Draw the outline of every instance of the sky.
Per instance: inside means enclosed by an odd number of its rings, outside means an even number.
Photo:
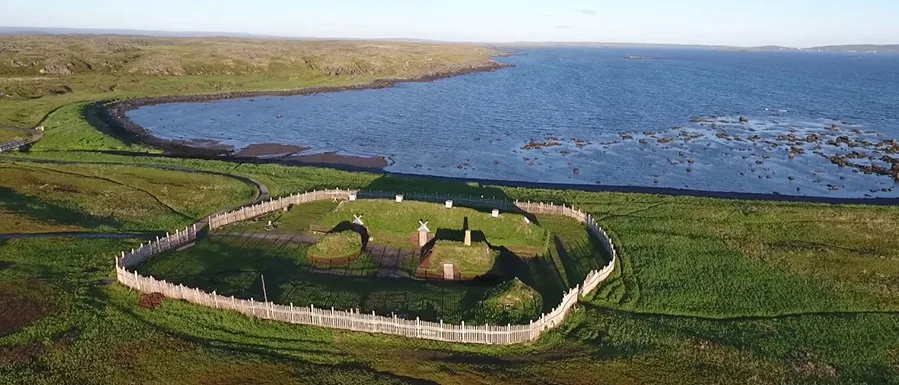
[[[0,26],[183,31],[235,32],[296,37],[341,38],[411,38],[456,41],[492,42],[537,41],[703,44],[744,46],[775,45],[798,47],[838,44],[899,44],[899,0],[673,0],[599,0],[465,0],[443,1],[415,0],[243,0],[39,0],[4,0],[0,8]]]

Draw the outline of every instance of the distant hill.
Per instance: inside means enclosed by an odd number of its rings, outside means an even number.
[[[765,51],[796,51],[800,50],[798,48],[781,46],[773,45],[767,45],[765,46],[753,47],[754,50]]]
[[[315,40],[325,40],[316,38],[288,38],[280,36],[245,33],[223,32],[183,31],[163,31],[128,29],[94,29],[72,28],[38,27],[6,27],[0,26],[0,35],[90,35],[123,36],[166,37],[226,37],[243,38],[276,39]]]
[[[493,43],[497,47],[523,48],[532,47],[580,47],[603,48],[627,48],[650,49],[658,48],[679,49],[738,49],[738,47],[733,47],[714,45],[673,44],[634,43],[606,42],[532,42],[520,41],[522,42],[498,43]]]
[[[92,35],[125,36],[168,37],[178,38],[220,37],[262,39],[303,40],[315,41],[328,40],[350,41],[355,40],[384,41],[411,43],[453,43],[448,41],[401,37],[391,38],[334,38],[298,37],[232,32],[198,31],[169,31],[126,29],[96,29],[74,28],[40,27],[6,27],[0,26],[0,35]],[[559,46],[576,47],[617,48],[636,48],[701,49],[739,51],[812,51],[835,52],[886,53],[899,53],[899,44],[885,45],[860,44],[856,45],[835,45],[805,48],[799,48],[770,45],[751,47],[728,46],[723,45],[678,44],[631,43],[609,42],[554,42],[522,41],[503,43],[480,43],[500,47],[520,48],[531,47],[555,47]]]
[[[424,39],[399,37],[395,38],[373,38],[369,39],[353,38],[294,37],[275,35],[227,32],[203,31],[168,31],[125,29],[95,29],[40,27],[6,27],[0,26],[0,35],[87,35],[110,36],[130,36],[153,37],[186,38],[218,37],[273,40],[331,41],[351,41],[355,40],[382,41],[405,43],[447,43],[443,41]]]
[[[848,52],[871,53],[899,53],[899,44],[887,45],[880,45],[861,44],[857,45],[838,45],[814,47],[806,49],[812,51],[839,52]]]

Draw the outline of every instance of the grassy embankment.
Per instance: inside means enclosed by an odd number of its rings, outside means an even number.
[[[130,157],[92,152],[66,152],[69,141],[50,138],[41,154],[40,143],[28,157],[177,164],[251,175],[271,186],[275,195],[312,188],[376,186],[378,190],[428,190],[571,203],[598,216],[620,247],[621,269],[561,327],[532,345],[506,347],[462,346],[256,321],[234,314],[168,301],[154,311],[137,307],[135,293],[111,284],[111,254],[136,245],[135,241],[70,240],[0,240],[0,309],[0,325],[0,382],[13,384],[52,383],[307,383],[450,383],[715,384],[719,383],[794,384],[899,383],[899,238],[899,208],[737,201],[685,197],[489,188],[307,168],[237,165],[222,162]],[[136,148],[103,135],[71,107],[50,118],[69,118],[72,124],[54,126],[62,136],[94,138],[92,151],[116,147]],[[94,229],[91,210],[74,198],[65,203],[76,212],[69,226]],[[37,210],[51,202],[41,194],[20,213],[47,228],[50,219]],[[18,109],[2,101],[0,107],[8,117]],[[85,191],[94,183],[69,175]],[[555,254],[561,263],[580,251]],[[32,122],[39,118],[6,118]],[[62,201],[78,194],[62,194]]]
[[[360,234],[349,230],[331,233],[325,235],[309,248],[308,253],[315,258],[320,259],[342,259],[358,255],[362,250],[362,242]]]
[[[502,324],[508,323],[515,324],[524,324],[539,317],[543,309],[542,298],[535,290],[516,278],[503,283],[487,292],[482,300],[477,303],[474,313],[477,320],[489,320],[490,322]]]
[[[459,271],[462,279],[473,279],[488,273],[492,270],[497,269],[500,252],[492,249],[485,243],[481,242],[472,242],[472,244],[467,246],[463,242],[444,240],[437,240],[429,257],[431,270],[435,272],[439,276],[443,274],[443,264],[453,264],[455,268]]]

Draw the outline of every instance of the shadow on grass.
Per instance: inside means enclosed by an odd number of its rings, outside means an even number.
[[[359,378],[378,379],[389,382],[416,384],[435,384],[434,382],[377,370],[361,363],[352,361],[353,357],[338,349],[329,349],[326,340],[278,337],[272,338],[270,334],[255,333],[256,329],[265,329],[267,324],[252,324],[249,328],[238,330],[212,325],[204,325],[203,330],[211,332],[214,336],[201,336],[188,330],[183,330],[176,322],[198,322],[183,319],[176,313],[169,310],[153,310],[170,313],[161,315],[165,320],[152,316],[144,310],[137,310],[132,306],[123,305],[110,298],[108,294],[100,290],[92,289],[88,306],[98,312],[106,313],[109,306],[144,328],[192,343],[206,349],[227,351],[231,354],[247,355],[249,359],[261,359],[269,363],[286,364],[305,380],[313,379],[320,374],[324,380],[336,378]],[[305,335],[302,326],[296,326],[299,336]],[[337,362],[334,364],[324,364],[312,362],[313,358],[317,361]],[[216,317],[212,322],[219,322]],[[232,317],[243,317],[241,314]]]
[[[38,198],[22,194],[8,187],[0,186],[0,206],[6,211],[11,213],[35,218],[45,223],[63,226],[79,226],[88,228],[106,226],[116,228],[120,227],[121,223],[111,218],[95,216],[67,207],[44,201]]]
[[[273,242],[257,238],[235,238],[236,241],[222,242],[212,237],[181,253],[157,257],[138,267],[141,273],[191,287],[198,287],[210,292],[214,290],[221,295],[262,300],[266,297],[276,303],[306,306],[313,304],[317,307],[343,309],[359,309],[364,312],[374,311],[381,315],[398,314],[413,318],[417,316],[427,320],[461,321],[461,314],[493,286],[485,282],[435,282],[393,277],[377,277],[378,267],[365,255],[365,260],[352,262],[348,265],[325,269],[313,265],[308,261],[305,252],[308,245],[289,242]],[[265,292],[262,283],[264,276]]]

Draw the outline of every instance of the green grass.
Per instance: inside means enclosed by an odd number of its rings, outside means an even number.
[[[540,294],[520,280],[516,278],[505,282],[488,291],[483,299],[479,301],[475,310],[476,317],[484,322],[491,322],[499,324],[527,324],[531,321],[539,318],[544,307]]]
[[[534,254],[544,252],[547,244],[547,232],[539,226],[526,224],[521,214],[504,213],[498,218],[492,218],[490,213],[463,207],[446,208],[442,205],[424,202],[406,201],[400,203],[384,200],[359,200],[345,202],[321,219],[318,226],[324,229],[333,228],[344,222],[353,221],[353,215],[361,214],[366,227],[375,241],[403,245],[409,245],[408,239],[417,233],[420,219],[428,221],[428,227],[439,240],[452,240],[461,241],[463,236],[463,226],[466,217],[474,238],[482,238],[494,247],[506,247],[518,252]]]
[[[283,382],[306,381],[338,383],[342,381],[408,382],[418,378],[438,382],[532,383],[529,379],[551,378],[558,383],[726,383],[801,384],[896,383],[899,379],[895,368],[899,323],[894,314],[836,313],[767,317],[745,312],[742,316],[722,319],[649,313],[640,301],[631,302],[632,309],[617,309],[601,295],[575,313],[567,323],[532,346],[509,347],[459,346],[256,321],[238,315],[172,301],[153,311],[137,308],[135,294],[116,285],[108,286],[101,281],[110,277],[109,255],[130,245],[122,241],[59,241],[25,240],[0,243],[1,279],[7,283],[36,278],[56,306],[49,315],[13,335],[0,338],[4,350],[49,341],[31,361],[0,366],[0,377],[8,383],[60,382],[63,377],[99,383],[160,382],[198,383],[211,377],[221,381],[241,377],[247,362],[260,363],[260,373]],[[733,202],[710,199],[576,193],[569,196],[600,215],[622,248],[622,261],[633,268],[635,259],[649,256],[630,236],[652,241],[633,228],[675,220],[684,231],[703,231],[704,226],[690,220],[689,207],[710,218],[725,218],[720,229],[742,228],[758,217],[742,218],[733,214],[749,206],[757,211],[798,217],[801,236],[814,238],[812,229],[823,223],[840,227],[850,235],[832,241],[841,246],[796,258],[776,253],[771,257],[793,261],[785,268],[796,277],[813,277],[822,282],[836,283],[828,264],[813,272],[797,268],[803,259],[853,258],[852,242],[861,242],[891,253],[892,241],[880,238],[880,230],[870,227],[855,229],[849,223],[877,217],[881,226],[891,221],[895,208]],[[872,267],[851,263],[840,267],[845,285],[869,285],[861,272]],[[746,240],[768,245],[796,235],[754,231],[746,233]],[[323,292],[336,277],[327,277],[293,293],[307,295]],[[650,275],[654,281],[675,284],[665,292],[696,290],[672,280],[682,277]],[[656,253],[656,258],[702,260],[687,251],[671,255]],[[415,302],[408,297],[422,292],[402,287],[403,298],[388,296],[398,303]],[[265,270],[270,296],[280,291],[274,288],[276,270]],[[353,293],[357,298],[384,298],[379,289]],[[685,271],[681,273],[709,286],[716,277],[704,278]],[[251,282],[243,289],[260,299],[262,291]],[[752,300],[740,295],[727,299],[738,307]],[[237,250],[230,259],[248,256],[229,245],[221,250]],[[665,242],[644,244],[646,249],[662,248]],[[832,287],[817,294],[820,298],[834,295]],[[747,283],[729,275],[736,288]],[[784,306],[773,302],[757,306],[770,308]],[[214,269],[209,278],[228,275]],[[640,290],[641,300],[653,294]],[[645,306],[657,306],[658,300],[647,301]],[[180,263],[193,263],[190,258],[181,257]],[[382,301],[369,300],[373,309]],[[431,298],[442,299],[444,293],[438,292]],[[758,259],[760,265],[776,265]],[[340,291],[334,298],[350,295]],[[177,271],[192,271],[179,265]],[[619,230],[630,223],[630,231]],[[613,286],[626,279],[619,276]]]
[[[607,208],[596,213],[617,238],[621,254],[622,274],[602,289],[597,302],[607,306],[643,312],[713,317],[762,316],[818,312],[847,312],[867,310],[896,310],[897,292],[889,287],[899,276],[894,266],[899,254],[899,244],[894,236],[899,220],[895,208],[705,200],[694,198],[618,197],[602,204]]]
[[[273,224],[273,228],[272,232],[280,234],[311,234],[313,225],[323,216],[337,207],[338,203],[326,200],[322,200],[295,206],[288,212],[279,211],[265,215],[253,221],[238,222],[227,226],[221,231],[232,232],[264,232],[268,231],[267,226],[270,220]]]
[[[111,151],[121,151],[139,153],[159,153],[160,151],[143,146],[124,142],[116,137],[109,135],[112,131],[98,116],[100,107],[89,103],[76,103],[63,106],[53,112],[45,122],[43,136],[39,142],[32,146],[30,151],[37,152],[80,151],[94,151],[98,150]]]
[[[591,270],[598,270],[607,265],[611,257],[599,239],[587,230],[583,224],[570,218],[559,215],[539,215],[538,223],[552,233],[553,237],[549,250],[549,256],[559,269],[561,275],[567,287],[572,287],[583,281]]]
[[[0,240],[0,295],[3,311],[12,306],[36,315],[0,338],[0,383],[184,384],[221,383],[354,383],[529,384],[533,383],[686,384],[882,384],[899,383],[899,290],[899,208],[723,200],[703,198],[502,188],[302,167],[238,164],[223,161],[170,159],[106,135],[85,102],[115,98],[362,82],[384,74],[293,75],[283,67],[204,74],[180,59],[190,48],[149,39],[132,65],[141,70],[186,69],[184,76],[160,76],[137,72],[38,76],[31,73],[3,73],[0,88],[17,92],[0,104],[0,121],[29,128],[48,115],[46,138],[29,153],[3,154],[1,231],[153,231],[187,222],[153,204],[137,189],[95,179],[101,175],[165,197],[171,171],[141,179],[143,167],[131,175],[34,164],[11,165],[9,159],[50,159],[179,165],[250,176],[268,184],[274,196],[305,190],[336,187],[405,192],[434,192],[573,204],[595,215],[620,247],[619,270],[560,327],[533,344],[507,347],[455,345],[273,323],[169,300],[153,311],[136,307],[137,293],[111,283],[111,255],[136,245],[136,241],[73,240],[69,239]],[[394,309],[431,319],[456,317],[484,297],[489,287],[466,287],[379,278],[370,258],[361,258],[335,275],[312,271],[298,247],[284,249],[271,242],[252,246],[214,237],[174,258],[153,259],[148,268],[180,274],[182,282],[261,299],[258,276],[264,272],[269,293],[281,302],[334,304],[384,312]],[[607,258],[580,246],[593,242],[579,227],[538,217],[539,224],[563,240],[561,250],[550,242],[549,254],[517,262],[511,270],[544,298],[544,305],[558,303],[559,293]],[[107,56],[126,55],[135,47],[116,52],[117,38],[61,38],[62,42],[2,52],[31,55],[40,63],[61,51],[80,54],[93,64],[122,63]],[[231,204],[245,197],[235,190],[215,190],[191,205]],[[349,68],[312,60],[320,70]],[[429,50],[412,47],[402,55],[429,55]],[[297,228],[308,229],[311,220],[297,218]],[[226,270],[251,261],[246,271]],[[147,58],[159,57],[158,65],[146,66]],[[207,49],[196,56],[211,63]],[[73,91],[51,96],[64,85]],[[193,181],[199,174],[175,180]],[[418,226],[414,217],[407,234]]]
[[[323,332],[341,338],[341,347],[329,359],[361,363],[366,369],[447,383],[488,378],[494,383],[522,383],[524,378],[550,377],[563,384],[593,380],[620,383],[779,383],[840,384],[849,382],[896,383],[897,345],[892,333],[899,327],[894,314],[865,313],[873,311],[895,312],[895,264],[899,249],[894,236],[899,217],[898,208],[722,200],[718,199],[523,189],[502,189],[309,168],[266,165],[235,165],[225,162],[151,158],[143,161],[164,164],[182,164],[213,170],[231,171],[266,181],[280,192],[330,187],[375,188],[380,190],[446,192],[573,204],[594,214],[612,235],[620,249],[621,268],[565,327],[542,339],[536,346],[496,350],[464,348],[338,332]],[[269,330],[267,325],[248,325],[238,316],[223,321],[219,312],[171,302],[162,311],[148,312],[140,318],[194,340],[219,340],[224,353],[203,351],[203,357],[217,357],[249,342],[258,349],[294,357],[293,347],[261,337],[233,337],[241,330]],[[564,260],[558,253],[517,266],[516,273],[543,296],[545,304],[557,303],[561,291],[584,269],[576,266],[603,262],[575,257]],[[431,306],[420,301],[419,292],[405,286],[390,294],[399,303],[416,303],[420,309],[437,308],[444,295],[430,292]],[[380,309],[366,291],[345,291],[334,294],[335,304],[353,305],[366,298],[366,311]],[[537,218],[541,226],[569,238],[589,240],[578,227],[553,228],[553,221]],[[80,160],[140,162],[123,156],[77,153]],[[331,289],[332,278],[316,282],[310,276],[308,291]],[[286,367],[297,368],[319,359],[310,357],[291,360]],[[166,363],[166,352],[143,355],[149,362]],[[133,297],[115,297],[121,307],[133,307]],[[45,153],[26,156],[71,158],[73,154]],[[378,357],[360,357],[351,351],[380,351]],[[174,365],[170,373],[190,373],[194,368]],[[577,248],[566,246],[567,255],[588,256]],[[495,359],[510,363],[503,370],[496,370]],[[447,305],[447,313],[457,314],[458,302]],[[293,302],[322,300],[310,294]],[[559,266],[556,276],[544,273],[550,266]],[[469,359],[466,364],[450,358],[461,354]],[[208,329],[228,329],[231,334]],[[546,358],[535,363],[533,355]]]
[[[110,253],[134,244],[128,241],[21,240],[0,243],[1,278],[6,284],[30,280],[39,286],[54,305],[50,314],[12,335],[0,337],[0,361],[25,347],[31,349],[25,360],[0,364],[0,380],[12,384],[83,382],[111,384],[152,383],[256,382],[262,376],[273,383],[410,383],[420,379],[441,383],[533,383],[530,379],[552,379],[557,383],[609,382],[619,384],[667,383],[701,384],[732,383],[806,384],[895,383],[899,380],[895,369],[899,322],[893,314],[803,315],[789,317],[723,320],[635,314],[588,305],[574,313],[570,321],[533,345],[503,347],[461,346],[258,321],[232,313],[201,308],[178,301],[166,301],[161,308],[152,311],[136,307],[136,295],[127,289],[103,282],[112,274],[106,267]]]
[[[12,230],[11,232],[90,231],[168,231],[183,227],[213,212],[251,201],[256,191],[244,182],[227,177],[126,166],[99,166],[49,165],[0,161],[0,228]]]
[[[11,142],[24,139],[31,137],[25,131],[18,128],[7,127],[0,125],[0,144]]]
[[[347,230],[340,232],[327,234],[309,248],[308,254],[317,259],[339,259],[353,256],[362,251],[362,242],[360,234],[354,231]]]
[[[443,264],[453,264],[455,269],[459,270],[461,276],[465,279],[469,279],[484,275],[489,273],[497,267],[497,260],[499,256],[499,252],[491,249],[486,243],[480,242],[474,242],[469,246],[457,241],[437,240],[434,245],[430,255],[428,258],[430,262],[430,269],[438,274],[443,274]]]

